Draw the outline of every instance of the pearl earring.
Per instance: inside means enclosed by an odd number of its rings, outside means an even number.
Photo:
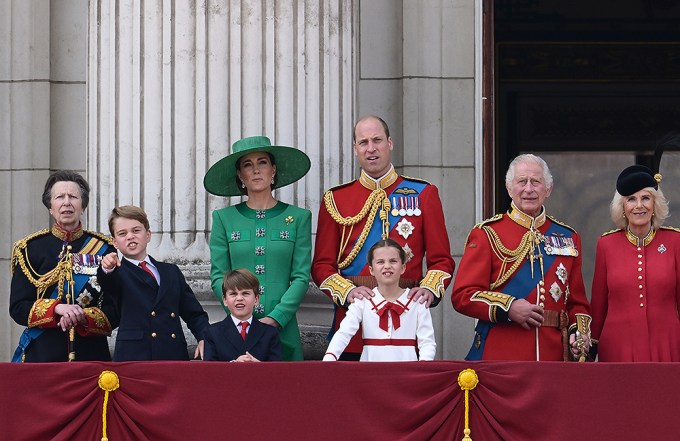
[[[274,178],[274,174],[271,179],[271,183],[273,186],[275,182]]]

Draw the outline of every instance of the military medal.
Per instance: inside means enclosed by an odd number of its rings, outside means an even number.
[[[399,200],[400,205],[399,214],[402,217],[406,215],[405,203],[405,199],[402,197],[400,197]]]
[[[566,285],[567,277],[568,279],[568,274],[566,268],[561,262],[556,270],[556,274],[561,282]]]
[[[399,210],[397,207],[397,199],[396,197],[392,197],[392,207],[393,207],[391,211],[392,216],[396,216],[395,217],[399,215]]]
[[[665,244],[661,244],[658,248],[657,251],[662,254],[667,250],[665,246],[663,245]]]
[[[414,201],[415,207],[413,211],[414,215],[416,216],[420,216],[422,212],[421,211],[419,207],[419,197],[414,197]]]
[[[408,216],[412,216],[414,213],[414,211],[412,207],[413,205],[413,197],[408,197],[407,204],[407,214]]]

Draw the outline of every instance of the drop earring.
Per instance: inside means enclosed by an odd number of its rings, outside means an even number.
[[[241,182],[241,188],[244,189],[246,188],[244,187],[246,187],[244,182],[242,180]]]
[[[271,179],[271,185],[274,185],[275,181],[274,176],[274,174]]]

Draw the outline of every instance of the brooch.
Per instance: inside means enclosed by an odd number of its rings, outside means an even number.
[[[397,224],[397,226],[398,234],[404,238],[404,239],[408,239],[408,238],[413,232],[415,228],[411,222],[404,218]]]
[[[287,216],[285,220],[286,224],[290,224],[290,223],[294,222],[294,218],[291,216]]]
[[[658,248],[658,252],[662,254],[667,250],[665,246],[663,245],[665,244],[661,244]]]
[[[263,314],[265,309],[263,305],[258,303],[254,308],[255,313],[262,314]]]
[[[554,300],[556,302],[558,302],[561,297],[563,293],[561,289],[558,284],[555,281],[551,286],[550,290],[551,296]]]
[[[556,274],[561,282],[565,285],[568,277],[568,273],[566,269],[562,263],[561,262],[556,270]]]

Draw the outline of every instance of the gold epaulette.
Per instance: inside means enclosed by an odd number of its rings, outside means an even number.
[[[423,183],[428,184],[426,185],[431,185],[431,183],[430,182],[420,178],[417,178],[404,175],[401,175],[401,177],[407,180]]]
[[[113,246],[113,242],[112,237],[98,232],[89,230],[85,230],[84,233],[85,233],[106,242],[109,245]]]
[[[45,229],[33,233],[21,239],[16,241],[13,246],[10,262],[10,275],[13,276],[14,268],[18,263],[24,262],[24,258],[23,254],[27,246],[28,242],[38,237],[43,236],[50,233],[50,229]],[[28,272],[28,268],[24,265],[20,265],[24,273],[29,280],[35,280]]]
[[[339,189],[343,188],[352,184],[357,181],[356,180],[356,179],[349,181],[330,188],[330,189],[327,190],[326,193],[332,192]]]
[[[678,228],[673,227],[669,226],[661,226],[660,229],[668,230],[678,232],[680,233],[680,229]]]
[[[551,221],[560,225],[570,230],[575,233],[577,233],[575,229],[572,227],[562,222],[557,220],[553,217],[552,216],[548,216],[548,217]]]
[[[503,218],[503,214],[497,214],[491,218],[484,220],[481,222],[476,224],[468,234],[464,243],[464,248],[467,247],[467,246],[471,232],[475,229],[479,229],[483,227],[485,225],[502,219]]]
[[[624,231],[620,228],[616,229],[614,229],[606,232],[601,235],[603,237],[620,231]]]
[[[498,221],[502,219],[504,215],[502,213],[500,214],[496,214],[496,215],[492,217],[482,221],[476,224],[473,228],[480,228],[486,224]]]

